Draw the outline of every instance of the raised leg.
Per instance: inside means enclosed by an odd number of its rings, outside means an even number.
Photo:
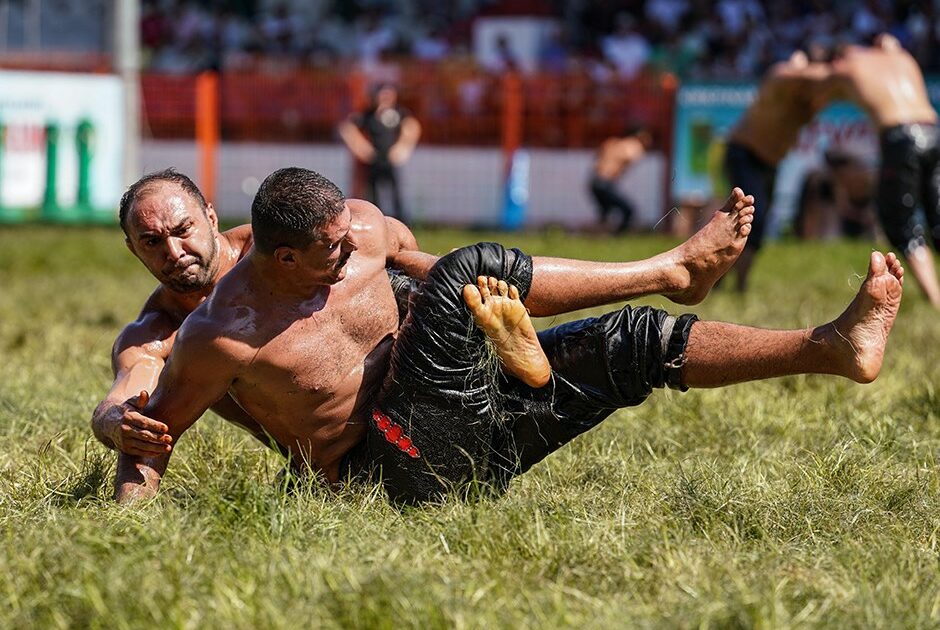
[[[468,284],[463,287],[463,298],[473,314],[474,322],[492,342],[505,370],[532,387],[541,387],[548,383],[551,373],[551,367],[542,349],[528,313],[522,302],[517,288],[493,277],[479,276],[476,285]]]
[[[525,305],[533,317],[550,316],[627,300],[646,295],[661,294],[680,304],[695,304],[702,301],[717,281],[731,266],[744,248],[754,216],[753,198],[735,187],[724,206],[715,213],[707,225],[685,242],[671,250],[646,260],[634,262],[608,263],[545,257],[533,257],[534,272],[532,284]],[[424,280],[438,258],[421,252],[398,252],[390,263],[412,277]]]
[[[620,263],[603,263],[542,257],[533,257],[534,269],[533,280],[526,304],[533,316],[549,316],[584,308],[599,306],[651,294],[661,294],[679,304],[695,304],[702,301],[717,281],[731,266],[744,249],[754,216],[753,197],[736,187],[722,208],[715,212],[710,222],[688,240],[672,250],[643,261]]]
[[[886,340],[896,317],[901,300],[904,271],[896,255],[872,252],[867,277],[850,305],[836,320],[819,327],[801,330],[783,331],[766,330],[717,322],[696,322],[691,328],[682,374],[684,384],[690,387],[715,387],[794,374],[836,374],[864,384],[873,381],[880,372]]]

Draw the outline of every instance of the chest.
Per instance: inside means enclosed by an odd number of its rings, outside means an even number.
[[[397,329],[397,309],[384,270],[379,281],[362,285],[355,291],[335,291],[327,300],[323,308],[304,316],[285,320],[280,327],[271,330],[271,340],[260,350],[252,363],[251,374],[265,383],[279,383],[285,393],[301,393],[307,396],[327,396],[353,383],[359,383],[376,347]]]

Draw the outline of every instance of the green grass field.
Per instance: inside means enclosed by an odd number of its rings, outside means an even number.
[[[202,419],[179,445],[159,498],[149,505],[124,509],[109,502],[115,455],[90,438],[89,415],[110,384],[109,348],[120,326],[134,317],[154,282],[126,250],[113,229],[15,228],[0,233],[0,627],[207,628],[683,627],[842,628],[940,627],[940,488],[936,466],[940,448],[940,320],[910,282],[880,380],[867,387],[828,377],[796,377],[711,391],[655,393],[642,407],[622,411],[514,482],[506,497],[396,511],[372,488],[352,488],[337,496],[313,485],[290,495],[276,484],[280,460],[213,416]],[[754,272],[754,291],[743,299],[719,289],[695,311],[701,316],[769,327],[803,327],[832,319],[846,306],[862,280],[871,244],[787,244],[769,247]],[[442,232],[417,234],[425,250],[439,252],[481,238],[495,238],[533,253],[614,260],[644,257],[672,244],[653,237],[613,240],[570,237],[560,233],[526,237]],[[680,310],[659,297],[645,302]]]

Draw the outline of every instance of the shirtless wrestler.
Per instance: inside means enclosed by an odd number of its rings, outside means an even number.
[[[140,414],[140,408],[146,404],[146,392],[152,392],[171,351],[177,331],[184,320],[212,291],[217,283],[252,248],[251,226],[244,225],[219,233],[216,213],[190,178],[171,169],[148,174],[130,187],[120,203],[120,222],[126,236],[126,245],[160,283],[145,303],[138,319],[125,327],[113,343],[112,363],[115,379],[108,394],[93,412],[92,428],[96,437],[107,446],[134,455],[143,455],[167,452],[171,440],[165,424]],[[261,427],[227,394],[212,406],[213,411],[228,421],[246,430],[266,445],[277,447]],[[399,251],[416,249],[417,245],[410,231],[393,219],[387,218],[394,239],[389,248],[393,255]]]
[[[873,254],[869,275],[849,309],[831,324],[800,331],[768,331],[668,315],[650,307],[622,309],[601,318],[572,323],[541,333],[538,339],[553,368],[550,375],[513,368],[529,382],[499,376],[478,359],[486,346],[463,304],[464,292],[482,325],[486,319],[480,309],[491,297],[479,287],[479,305],[466,285],[481,276],[498,278],[515,286],[534,315],[550,315],[612,299],[591,289],[591,266],[575,261],[533,258],[489,243],[458,250],[436,261],[417,295],[396,341],[397,312],[383,267],[387,237],[381,213],[368,203],[345,201],[337,188],[319,175],[300,169],[283,169],[266,178],[251,207],[255,248],[220,281],[214,293],[184,323],[145,414],[162,420],[176,439],[213,403],[228,392],[280,443],[331,482],[379,463],[393,499],[420,500],[440,493],[437,471],[452,465],[443,480],[464,480],[463,452],[511,453],[509,461],[493,457],[500,475],[518,474],[575,436],[597,424],[617,407],[641,403],[654,387],[707,387],[795,373],[831,373],[868,383],[880,372],[885,343],[900,302],[903,271],[893,255]],[[120,454],[115,497],[122,502],[154,495],[171,455],[141,457]],[[726,267],[743,248],[751,217],[737,190],[728,212],[718,212],[707,227],[709,237],[726,241]],[[484,423],[495,402],[505,406],[512,420],[499,425]],[[572,281],[583,266],[583,283]]]
[[[937,125],[937,115],[930,102],[923,75],[916,61],[892,35],[881,34],[871,47],[847,46],[839,49],[832,63],[832,76],[829,82],[833,97],[853,101],[866,112],[879,131],[882,158],[877,197],[878,215],[892,246],[906,257],[911,272],[933,306],[940,309],[940,286],[929,245],[940,249],[940,130]],[[927,225],[923,226],[917,212],[923,210]]]
[[[617,188],[617,181],[631,165],[637,162],[648,151],[652,144],[651,134],[644,127],[628,127],[622,136],[608,138],[600,145],[593,167],[592,177],[589,185],[591,193],[596,203],[602,224],[606,224],[611,213],[620,213],[620,218],[616,227],[616,232],[623,232],[629,227],[634,211],[633,205]]]
[[[165,425],[140,414],[138,408],[146,404],[146,398],[138,400],[139,393],[152,391],[172,347],[177,330],[189,313],[205,300],[216,284],[250,249],[252,241],[250,227],[242,226],[219,233],[216,213],[193,182],[184,174],[166,170],[146,176],[133,185],[121,199],[120,222],[126,236],[126,245],[160,283],[145,303],[137,320],[125,327],[113,343],[112,363],[115,379],[107,395],[94,411],[91,425],[95,436],[107,446],[132,454],[143,455],[165,452],[169,441]],[[227,396],[214,403],[213,408],[219,415],[264,440],[262,428]]]
[[[821,88],[830,71],[827,63],[810,62],[803,52],[797,51],[787,60],[771,67],[761,84],[755,99],[729,134],[725,159],[726,174],[731,185],[741,187],[754,195],[756,211],[752,230],[747,246],[735,266],[737,291],[745,291],[753,260],[762,245],[773,195],[777,166],[797,142],[802,127],[811,121],[817,113],[827,105],[828,101],[821,97]]]
[[[146,401],[139,393],[152,391],[173,345],[176,333],[186,316],[207,297],[217,283],[252,246],[250,226],[241,226],[219,234],[215,212],[189,177],[171,169],[150,174],[132,185],[122,199],[120,216],[128,247],[161,283],[147,301],[139,317],[122,331],[113,345],[112,358],[115,379],[106,398],[96,407],[92,420],[93,433],[103,444],[134,456],[169,452],[171,439],[166,425],[139,413]],[[636,266],[603,265],[597,268],[592,285],[595,290],[628,296],[631,283],[640,282],[640,291],[668,292],[673,300],[686,304],[698,303],[707,293],[716,274],[726,267],[727,254],[721,237],[705,229],[672,253],[649,260],[648,272],[640,273]],[[278,445],[228,394],[211,407],[223,418],[241,427],[270,447]],[[397,220],[386,217],[392,239],[389,245],[390,265],[404,266],[408,261],[397,262],[395,255],[417,249],[412,233]],[[412,273],[425,273],[435,258],[415,256]],[[567,272],[566,266],[549,268],[545,262],[547,271]]]

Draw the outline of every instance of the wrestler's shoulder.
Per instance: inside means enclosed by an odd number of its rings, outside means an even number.
[[[222,236],[236,249],[240,251],[242,256],[246,255],[253,244],[253,236],[250,224],[244,224],[222,232]]]
[[[379,223],[384,224],[384,215],[380,209],[374,204],[368,201],[361,199],[347,199],[347,205],[354,220],[370,224],[375,223]]]
[[[113,346],[113,352],[119,354],[131,348],[138,348],[155,355],[164,356],[168,355],[169,349],[168,343],[179,328],[180,323],[166,311],[152,305],[149,301],[136,319],[125,326],[118,335]]]
[[[217,359],[224,358],[234,361],[249,360],[252,355],[252,322],[237,310],[232,302],[225,300],[215,300],[214,296],[201,305],[188,317],[177,333],[174,350],[189,356],[200,355],[210,356]]]
[[[365,252],[374,250],[384,256],[385,251],[388,245],[388,228],[386,217],[378,207],[368,201],[357,199],[351,199],[346,201],[350,210],[352,221],[356,228],[356,233],[360,249]]]

